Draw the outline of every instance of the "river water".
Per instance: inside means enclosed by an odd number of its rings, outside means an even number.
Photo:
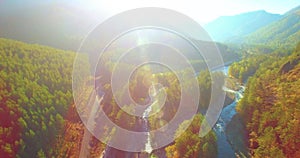
[[[151,153],[153,149],[151,143],[150,132],[148,120],[149,115],[152,110],[152,105],[156,103],[155,100],[156,98],[154,97],[158,94],[157,93],[156,89],[153,83],[152,84],[151,88],[153,89],[152,93],[150,94],[151,96],[150,95],[152,102],[153,100],[153,103],[147,107],[143,114],[142,119],[144,120],[146,127],[145,126],[147,133],[147,140],[145,146],[145,152],[150,153]]]
[[[231,121],[231,120],[236,113],[235,109],[238,101],[243,97],[243,92],[245,88],[245,87],[241,86],[239,91],[235,91],[230,89],[226,87],[223,87],[223,90],[229,93],[234,93],[235,95],[235,99],[231,104],[224,107],[217,122],[213,128],[213,129],[216,133],[217,137],[218,154],[218,158],[232,158],[236,157],[236,154],[232,146],[227,139],[225,132],[227,126]],[[148,125],[148,116],[151,110],[151,104],[145,111],[143,114],[143,120],[147,128],[148,128],[147,123]],[[101,156],[102,157],[106,158],[111,156],[111,154],[117,152],[108,147],[107,147]],[[152,147],[150,140],[150,135],[148,135],[148,138],[145,144],[145,152],[149,153],[153,150]],[[228,66],[226,66],[226,67],[215,70],[216,71],[222,71],[227,77],[228,75]],[[156,91],[155,89],[154,96],[156,95]],[[128,152],[127,156],[131,157]]]
[[[228,142],[227,137],[225,133],[226,128],[228,124],[236,113],[236,107],[237,103],[243,96],[244,87],[240,87],[240,89],[239,91],[235,91],[230,89],[226,87],[223,87],[223,90],[229,93],[234,93],[235,95],[235,100],[230,104],[223,108],[223,109],[218,120],[213,129],[216,133],[217,137],[218,153],[218,158],[232,158],[236,157],[235,151],[233,149],[232,145]],[[216,70],[217,71],[222,71],[227,77],[228,75],[228,66],[224,67],[224,68]]]

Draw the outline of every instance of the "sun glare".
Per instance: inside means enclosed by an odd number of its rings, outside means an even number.
[[[108,1],[96,0],[90,0],[86,2],[90,6],[96,9],[101,10],[101,12],[106,14],[106,16],[112,16],[118,13],[128,10],[143,7],[158,7],[171,9],[182,13],[192,18],[202,25],[212,20],[225,13],[230,14],[232,11],[231,7],[223,7],[227,5],[223,5],[225,2],[222,0],[218,0],[216,3],[216,0],[208,1],[190,1],[192,0],[183,1],[163,0],[165,1],[151,0],[152,1],[144,0],[132,0],[122,1],[112,0]],[[235,6],[234,3],[230,5]],[[227,3],[228,6],[228,2]]]

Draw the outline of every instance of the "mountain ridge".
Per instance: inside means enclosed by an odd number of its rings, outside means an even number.
[[[244,37],[242,37],[238,40],[248,43],[255,44],[267,44],[280,47],[281,46],[285,46],[292,47],[296,45],[299,40],[300,42],[300,6],[299,6],[292,9],[284,14],[283,15],[281,19],[261,28],[254,32]]]
[[[256,10],[258,11],[253,11],[239,14],[231,16],[222,16],[211,22],[205,25],[204,27],[208,33],[212,36],[213,39],[219,42],[223,42],[231,39],[237,37],[246,35],[281,18],[281,15],[277,14],[269,13],[264,10]]]

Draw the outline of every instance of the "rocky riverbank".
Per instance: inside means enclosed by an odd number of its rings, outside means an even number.
[[[228,77],[225,79],[225,83],[224,87],[228,87],[226,88],[236,91],[240,90],[241,85],[239,83],[235,78]],[[234,93],[226,92],[225,100],[224,103],[224,107],[225,107],[231,104],[235,101],[235,95]]]
[[[248,142],[246,142],[247,138],[246,128],[243,123],[239,115],[240,114],[236,114],[231,120],[228,124],[225,130],[225,135],[226,133],[227,140],[231,145],[233,149],[236,153],[237,157],[250,157],[249,152],[247,146]]]

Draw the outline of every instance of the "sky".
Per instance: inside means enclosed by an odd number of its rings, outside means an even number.
[[[19,8],[29,6],[36,6],[41,4],[58,3],[62,5],[66,5],[84,9],[98,14],[104,18],[104,19],[126,10],[142,7],[159,7],[171,9],[182,13],[192,18],[201,24],[205,24],[221,16],[233,15],[245,12],[260,10],[265,10],[272,13],[282,14],[286,12],[291,9],[300,5],[300,0],[44,0],[40,1],[34,0],[0,0],[0,11],[5,9],[10,10],[13,8]]]
[[[182,0],[178,1],[174,0],[117,0],[108,0],[106,1],[90,0],[90,4],[96,8],[100,8],[106,13],[110,15],[120,12],[124,10],[131,9],[139,7],[145,7],[149,6],[154,7],[161,7],[166,8],[173,9],[189,16],[197,21],[202,24],[212,21],[220,16],[233,15],[245,12],[253,11],[258,10],[265,10],[272,13],[282,14],[286,12],[291,9],[300,5],[300,0]]]

